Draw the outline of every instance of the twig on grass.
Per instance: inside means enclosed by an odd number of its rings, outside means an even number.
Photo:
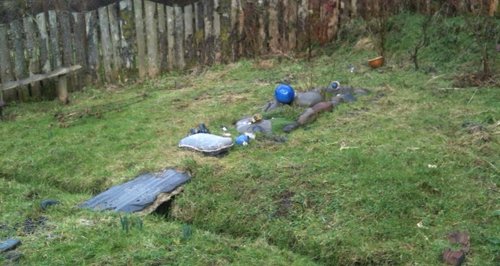
[[[477,88],[476,88],[473,94],[467,103],[467,105],[470,104],[478,90]]]

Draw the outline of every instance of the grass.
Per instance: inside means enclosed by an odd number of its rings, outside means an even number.
[[[438,265],[441,251],[450,246],[446,235],[455,230],[468,231],[471,237],[471,249],[466,259],[468,265],[494,265],[500,263],[499,124],[500,111],[498,87],[457,89],[452,87],[452,77],[458,73],[452,66],[468,56],[473,59],[475,49],[464,46],[465,55],[450,62],[439,61],[434,47],[424,49],[422,55],[423,71],[414,72],[406,54],[411,45],[420,17],[402,18],[400,35],[390,37],[388,65],[379,70],[370,70],[365,65],[366,58],[373,56],[371,51],[352,51],[347,43],[308,62],[274,59],[272,69],[260,67],[259,61],[243,61],[225,66],[214,66],[199,76],[177,73],[123,87],[91,88],[72,94],[72,104],[63,107],[54,102],[16,104],[7,109],[9,120],[0,123],[0,146],[3,150],[0,160],[0,238],[17,237],[24,243],[17,249],[24,254],[20,263],[30,265],[104,264],[189,265],[225,264],[304,265]],[[357,87],[369,88],[371,93],[352,104],[339,106],[334,112],[322,114],[315,122],[286,135],[288,142],[280,143],[262,138],[245,147],[235,147],[224,158],[213,158],[177,148],[177,143],[192,128],[203,122],[215,133],[221,133],[220,125],[229,126],[241,117],[260,112],[263,105],[272,98],[275,83],[286,76],[292,77],[292,84],[298,90],[324,85],[334,80]],[[120,214],[83,210],[76,207],[83,201],[111,186],[131,179],[144,172],[157,171],[166,167],[176,167],[191,171],[194,178],[175,199],[168,217],[157,214],[141,217],[144,227],[122,230]],[[23,231],[26,219],[36,220],[46,216],[47,221],[31,234]],[[290,108],[273,113],[282,124],[302,110]],[[61,203],[44,211],[38,206],[42,199],[58,199]],[[437,39],[433,45],[449,49],[447,39]],[[459,65],[461,69],[475,66],[468,61]],[[349,73],[348,64],[355,65],[357,72]],[[461,24],[457,18],[444,25]],[[475,130],[469,125],[480,125]]]

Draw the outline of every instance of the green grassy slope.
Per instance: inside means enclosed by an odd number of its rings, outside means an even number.
[[[341,265],[437,265],[441,250],[450,246],[446,235],[455,230],[468,231],[471,237],[471,250],[466,260],[469,265],[494,265],[500,261],[500,208],[499,179],[500,145],[499,141],[500,95],[498,87],[454,88],[452,78],[464,69],[474,69],[477,50],[465,36],[456,40],[464,52],[449,61],[441,60],[441,49],[451,49],[446,39],[438,38],[433,45],[422,51],[422,71],[414,72],[407,53],[415,39],[421,17],[412,16],[398,19],[400,29],[391,33],[388,46],[388,64],[377,71],[366,67],[366,59],[374,55],[372,51],[353,51],[349,42],[308,62],[304,60],[274,60],[271,69],[257,61],[244,61],[226,66],[216,66],[199,75],[173,73],[154,80],[119,88],[90,88],[72,95],[73,102],[64,108],[53,102],[20,104],[8,107],[7,116],[11,120],[0,122],[0,238],[17,237],[24,243],[17,249],[24,254],[21,263],[28,265],[108,264],[193,265],[219,264],[266,265],[308,265],[318,264]],[[275,83],[286,76],[290,77],[295,88],[301,90],[339,80],[344,84],[371,89],[371,93],[321,116],[313,123],[286,135],[288,142],[280,143],[262,138],[246,147],[234,147],[227,156],[220,158],[209,157],[177,148],[177,143],[193,127],[202,121],[215,133],[221,133],[220,125],[229,126],[239,118],[259,112],[266,101],[272,99]],[[176,198],[168,216],[154,215],[143,217],[144,227],[123,231],[118,214],[93,212],[76,208],[80,203],[108,187],[131,179],[141,173],[160,170],[166,167],[177,167],[191,171],[194,178]],[[46,221],[32,233],[24,231],[27,218]],[[63,203],[42,211],[39,206],[41,199],[56,198]],[[289,108],[275,116],[300,113],[301,109]],[[460,25],[460,19],[446,20],[446,25]],[[356,67],[356,73],[349,72],[350,63]]]

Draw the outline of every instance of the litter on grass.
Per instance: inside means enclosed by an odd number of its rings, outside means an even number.
[[[205,154],[214,156],[222,154],[228,151],[233,145],[232,138],[228,137],[224,137],[211,134],[203,133],[199,133],[197,134],[191,135],[184,138],[179,142],[178,146],[181,148],[185,148],[201,152]]]
[[[0,242],[0,252],[4,252],[15,249],[16,248],[21,244],[21,241],[16,239],[9,239],[2,242]]]
[[[272,124],[270,120],[262,119],[258,121],[254,121],[254,117],[246,117],[236,122],[236,130],[240,133],[242,134],[247,133],[263,133],[268,134],[272,133]]]
[[[173,169],[167,169],[158,173],[148,173],[141,175],[134,179],[128,182],[112,187],[91,199],[83,203],[80,207],[85,208],[89,208],[95,210],[109,210],[128,213],[139,212],[143,214],[147,214],[152,212],[162,204],[168,201],[182,190],[182,185],[189,181],[191,177],[188,173],[177,171]]]

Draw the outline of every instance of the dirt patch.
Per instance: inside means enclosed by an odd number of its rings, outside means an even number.
[[[36,218],[30,218],[30,217],[25,219],[22,226],[22,231],[26,234],[32,234],[37,230],[45,226],[48,219],[48,218],[44,216],[40,216]]]
[[[443,252],[441,258],[443,262],[449,265],[453,265],[458,266],[463,264],[465,260],[466,256],[470,249],[470,235],[466,232],[451,232],[447,237],[450,244],[460,246],[459,250],[454,250],[450,248],[446,248]]]
[[[275,64],[274,65],[274,60],[270,59],[266,59],[268,60],[260,60],[254,64],[254,67],[257,69],[270,69],[274,68]]]
[[[481,72],[477,72],[479,73],[472,73],[462,74],[455,76],[453,84],[453,86],[461,88],[472,87],[489,87],[500,86],[500,81],[499,76],[492,75],[488,75]]]
[[[234,94],[228,94],[230,95],[226,95],[222,98],[222,102],[225,103],[238,103],[243,102],[248,100],[248,98],[242,95]]]
[[[296,193],[288,190],[286,190],[279,194],[277,198],[278,202],[278,206],[276,211],[275,214],[276,217],[285,217],[289,215],[290,211],[290,210],[293,206],[293,203],[292,198],[295,194]]]

